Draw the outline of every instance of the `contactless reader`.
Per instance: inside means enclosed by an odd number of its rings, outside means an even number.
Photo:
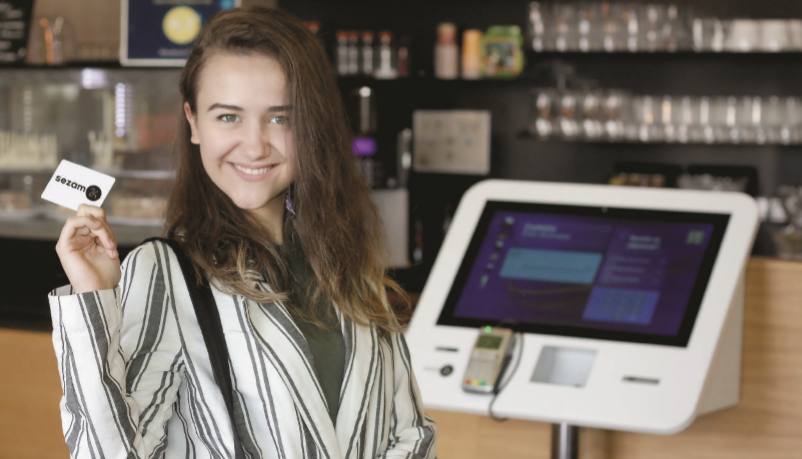
[[[486,326],[480,328],[476,341],[470,355],[470,359],[466,368],[462,384],[463,390],[476,393],[493,393],[499,382],[505,363],[509,358],[513,340],[513,333],[511,329],[498,327]]]
[[[487,414],[494,386],[502,376],[506,382],[494,401],[493,412],[500,416],[599,428],[667,434],[685,429],[698,415],[737,404],[739,396],[744,269],[759,222],[755,200],[741,193],[639,188],[498,180],[486,180],[470,188],[461,200],[406,333],[415,373],[427,408]],[[477,332],[481,327],[507,326],[523,338],[514,346],[515,370],[499,377],[495,363],[483,365],[484,351],[492,351],[497,339]],[[502,361],[507,348],[494,354],[492,362]],[[497,344],[511,343],[511,333]]]

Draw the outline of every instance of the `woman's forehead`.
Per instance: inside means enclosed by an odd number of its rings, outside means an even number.
[[[286,104],[287,86],[286,78],[279,62],[274,58],[260,54],[215,53],[210,56],[201,70],[198,80],[197,98],[200,105],[211,105],[217,103],[229,103],[246,104],[253,106]]]

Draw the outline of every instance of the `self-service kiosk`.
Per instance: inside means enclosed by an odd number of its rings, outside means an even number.
[[[737,404],[739,397],[744,271],[759,222],[755,202],[744,194],[495,180],[477,183],[463,196],[406,334],[425,407],[487,415],[493,395],[462,390],[464,384],[480,384],[464,374],[480,328],[502,325],[518,332],[517,367],[507,366],[506,382],[492,407],[497,415],[566,425],[663,434],[675,433],[689,426],[696,416]]]

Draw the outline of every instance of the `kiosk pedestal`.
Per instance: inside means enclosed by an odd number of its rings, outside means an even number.
[[[552,432],[551,459],[578,459],[579,429],[577,426],[568,425],[567,423],[552,424]]]

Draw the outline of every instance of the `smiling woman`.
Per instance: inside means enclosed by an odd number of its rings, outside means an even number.
[[[435,457],[436,424],[425,415],[400,324],[386,298],[388,288],[404,300],[407,295],[388,277],[383,227],[367,187],[358,174],[335,77],[320,43],[299,20],[282,11],[255,7],[221,12],[203,27],[180,77],[183,121],[176,143],[178,167],[166,214],[166,236],[176,241],[189,260],[196,281],[209,280],[212,304],[219,312],[232,383],[232,419],[216,379],[190,295],[194,286],[186,283],[176,253],[163,240],[142,244],[119,264],[114,235],[101,208],[84,206],[66,223],[56,250],[71,284],[50,293],[55,345],[64,396],[61,403],[64,432],[72,457],[253,457],[288,458]]]
[[[351,319],[389,331],[399,331],[395,318],[382,301],[385,286],[406,298],[399,286],[385,275],[387,251],[382,224],[367,187],[357,172],[351,150],[351,139],[334,74],[322,45],[298,19],[278,10],[256,10],[264,13],[245,17],[245,10],[222,14],[202,30],[182,72],[180,85],[186,122],[177,138],[179,166],[166,217],[170,235],[180,241],[194,241],[184,246],[200,277],[209,274],[233,291],[263,302],[284,300],[291,283],[289,268],[277,248],[288,238],[297,243],[317,277],[311,302],[319,295],[327,296]],[[273,287],[267,292],[255,288],[250,281],[252,268]],[[296,213],[284,212],[287,200]],[[314,322],[314,310],[307,311]]]

